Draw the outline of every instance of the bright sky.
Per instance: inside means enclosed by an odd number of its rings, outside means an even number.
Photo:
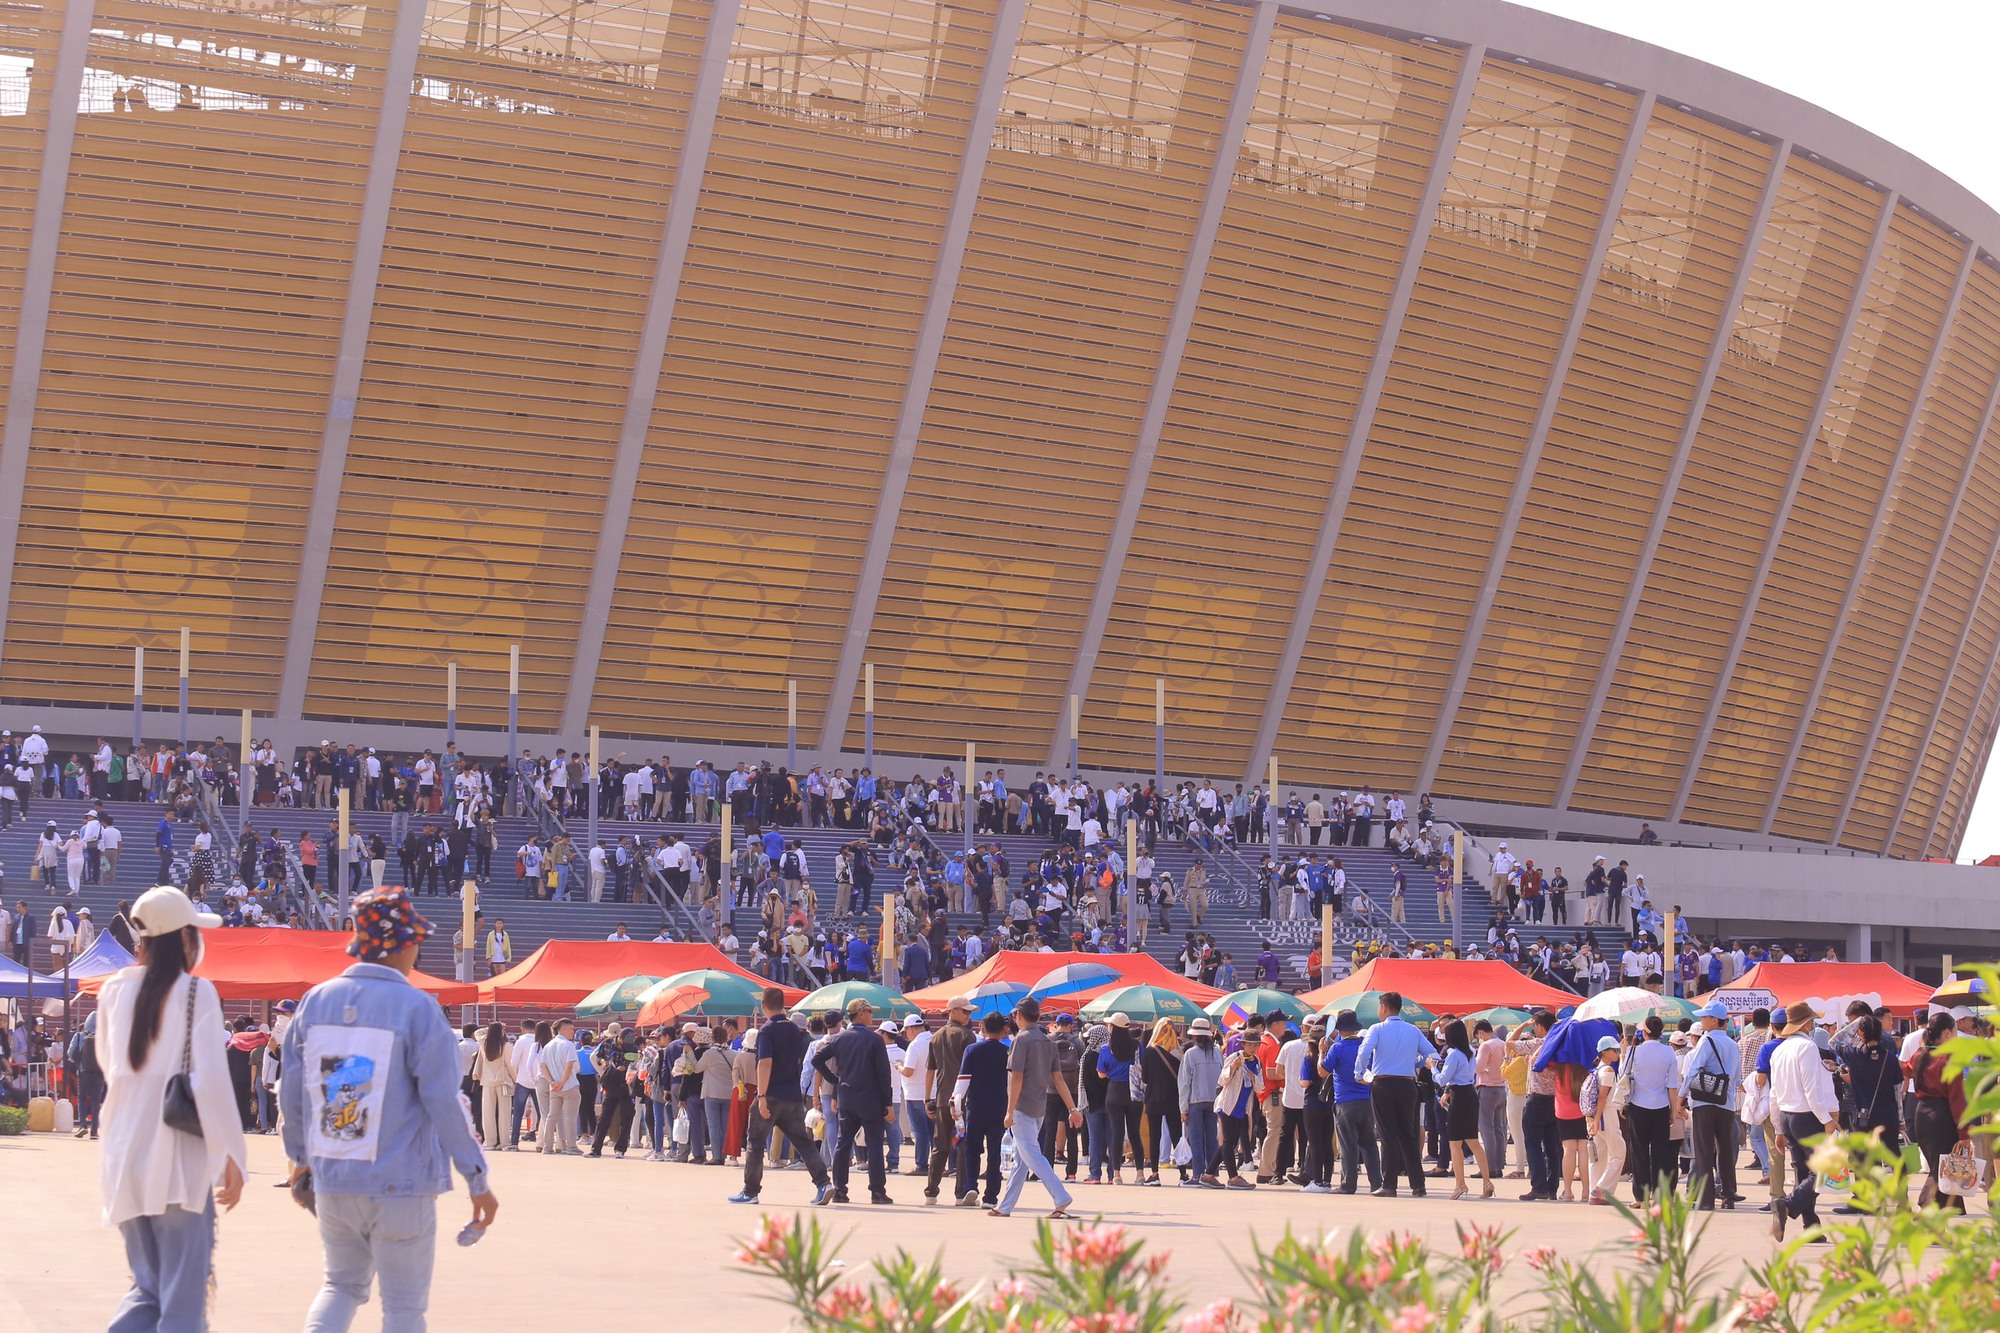
[[[1525,4],[1688,54],[1816,103],[1917,155],[2000,208],[2000,155],[1991,136],[2000,119],[2000,82],[1993,63],[2000,50],[2000,0],[1520,0]],[[1975,860],[2000,850],[2000,765],[1994,767],[1980,790],[1959,859]]]

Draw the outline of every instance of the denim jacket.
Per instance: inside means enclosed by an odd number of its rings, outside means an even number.
[[[358,963],[306,993],[286,1034],[280,1090],[286,1157],[311,1166],[316,1192],[334,1195],[377,1196],[435,1195],[450,1192],[453,1165],[466,1177],[472,1195],[488,1192],[487,1166],[462,1096],[458,1040],[435,999],[414,987],[396,969],[380,964]]]

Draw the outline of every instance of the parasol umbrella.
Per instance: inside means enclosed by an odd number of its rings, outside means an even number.
[[[856,981],[846,981],[824,986],[808,995],[794,1008],[794,1012],[810,1015],[825,1013],[843,1013],[854,999],[867,1000],[877,1018],[892,1018],[900,1020],[921,1014],[917,1006],[900,993],[879,984]]]
[[[1985,979],[1979,977],[1949,978],[1930,996],[1928,1003],[1932,1009],[1957,1009],[1991,1006],[1994,1002],[1994,994]]]
[[[1112,1013],[1122,1013],[1138,1024],[1150,1025],[1163,1017],[1187,1023],[1203,1015],[1200,1007],[1177,993],[1151,984],[1137,984],[1111,988],[1093,996],[1079,1009],[1079,1017],[1086,1022],[1100,1022]]]
[[[1640,987],[1620,987],[1606,990],[1581,1002],[1575,1008],[1574,1017],[1585,1020],[1607,1019],[1624,1025],[1640,1021],[1650,1014],[1659,1013],[1664,1019],[1680,1017],[1681,1003],[1674,997],[1654,993]]]
[[[1010,1014],[1021,999],[1030,995],[1030,987],[1019,982],[997,981],[979,985],[964,993],[972,1001],[971,1016],[973,1020],[979,1020],[990,1014]]]
[[[1619,1037],[1619,1024],[1612,1020],[1584,1018],[1573,1015],[1559,1019],[1551,1029],[1534,1056],[1532,1068],[1539,1072],[1552,1063],[1566,1063],[1588,1067],[1597,1061],[1597,1044],[1603,1036]]]
[[[1320,1012],[1330,1018],[1336,1017],[1341,1011],[1352,1010],[1363,1027],[1372,1026],[1381,1021],[1380,999],[1384,992],[1377,990],[1367,990],[1337,997],[1328,1003]],[[1415,1023],[1433,1022],[1438,1016],[1405,996],[1400,1014],[1405,1020]]]
[[[1495,1006],[1464,1016],[1469,1029],[1481,1018],[1492,1024],[1496,1029],[1503,1026],[1512,1029],[1529,1022],[1532,1016],[1529,1011],[1507,1006]]]
[[[642,1029],[669,1026],[688,1014],[702,1013],[702,1007],[711,997],[710,992],[697,984],[659,985],[648,989],[649,998],[634,1020],[634,1025]]]
[[[1094,991],[1117,982],[1125,975],[1117,968],[1101,963],[1074,963],[1060,966],[1043,975],[1028,992],[1037,999],[1043,1001],[1088,991]]]
[[[1274,1010],[1282,1012],[1294,1022],[1301,1023],[1315,1012],[1312,1007],[1293,994],[1268,988],[1249,988],[1224,995],[1205,1006],[1205,1013],[1228,1026],[1240,1026],[1253,1013],[1267,1015]]]
[[[661,980],[657,977],[641,974],[633,974],[604,983],[575,1005],[574,1012],[579,1019],[629,1018],[638,1013],[643,1003],[643,993]]]
[[[694,969],[659,980],[638,997],[637,1024],[642,1027],[661,1026],[690,1012],[712,1017],[749,1017],[761,1013],[764,984],[758,979],[719,969]],[[656,1012],[651,1008],[655,1000],[687,988],[697,988],[704,992],[697,1006],[681,1008],[670,1015],[665,1012],[667,1005]]]

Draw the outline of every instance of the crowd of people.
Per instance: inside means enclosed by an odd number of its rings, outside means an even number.
[[[1856,1003],[1836,1027],[1806,1004],[1737,1021],[1717,1003],[1672,1024],[1657,1016],[1603,1033],[1584,1058],[1537,1059],[1561,1019],[1544,1009],[1516,1028],[1447,1014],[1422,1026],[1403,1020],[1400,996],[1380,997],[1381,1020],[1366,1027],[1352,1009],[1292,1021],[1280,1010],[1227,1025],[1208,1018],[1141,1025],[1119,1013],[1087,1026],[1068,1013],[1045,1016],[1035,1001],[973,1021],[974,996],[954,996],[939,1019],[879,1020],[866,1002],[798,1021],[773,987],[758,1019],[691,1020],[644,1033],[615,1023],[596,1035],[569,1021],[464,1028],[459,1046],[466,1091],[488,1150],[623,1156],[639,1148],[647,1159],[743,1169],[733,1203],[757,1202],[767,1166],[808,1171],[817,1203],[848,1202],[853,1159],[860,1154],[872,1202],[888,1203],[892,1176],[921,1178],[924,1201],[1011,1213],[1030,1174],[1047,1184],[1060,1213],[1073,1184],[1295,1189],[1302,1193],[1424,1194],[1448,1179],[1451,1199],[1495,1197],[1500,1179],[1526,1180],[1522,1201],[1597,1204],[1686,1188],[1702,1208],[1736,1209],[1759,1186],[1776,1233],[1790,1220],[1819,1224],[1817,1169],[1808,1163],[1808,1141],[1840,1128],[1918,1144],[1931,1178],[1920,1201],[1962,1208],[1962,1197],[1934,1190],[1944,1155],[1980,1151],[1965,1115],[1964,1072],[1953,1073],[1940,1047],[1956,1032],[1988,1031],[1970,1010],[1921,1015],[1901,1033],[1890,1016]]]

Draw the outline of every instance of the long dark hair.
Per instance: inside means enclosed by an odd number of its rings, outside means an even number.
[[[192,969],[186,940],[190,929],[170,934],[144,937],[138,941],[143,973],[135,1004],[132,1028],[128,1045],[128,1061],[134,1072],[142,1068],[161,1027],[164,1007],[170,991],[182,975]]]
[[[1140,1049],[1138,1040],[1129,1027],[1112,1026],[1109,1030],[1109,1042],[1114,1059],[1128,1062],[1136,1058]]]
[[[482,1047],[482,1054],[487,1061],[492,1062],[500,1059],[506,1047],[506,1035],[502,1024],[497,1021],[488,1026],[485,1030]]]
[[[1949,1013],[1940,1011],[1931,1015],[1928,1021],[1923,1038],[1923,1045],[1927,1047],[1937,1047],[1953,1032],[1955,1021]]]
[[[1458,1019],[1452,1019],[1445,1027],[1443,1033],[1444,1040],[1447,1046],[1468,1056],[1472,1055],[1469,1039],[1464,1022]]]

